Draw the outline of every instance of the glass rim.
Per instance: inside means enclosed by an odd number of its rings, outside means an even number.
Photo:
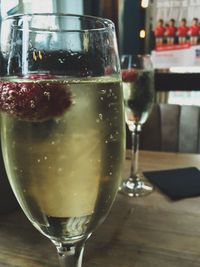
[[[109,19],[95,16],[85,15],[66,13],[27,13],[23,14],[17,14],[8,16],[3,19],[2,22],[12,20],[14,20],[26,18],[40,17],[44,16],[55,17],[66,17],[79,19],[81,22],[81,19],[84,20],[91,22],[98,23],[102,26],[101,27],[93,28],[83,29],[77,30],[79,29],[45,29],[44,27],[38,28],[40,27],[29,27],[31,28],[26,27],[20,28],[20,26],[18,25],[12,25],[13,28],[19,28],[19,30],[23,31],[25,30],[31,32],[53,32],[57,33],[62,32],[75,32],[99,32],[106,31],[115,30],[115,26],[113,22]]]
[[[151,54],[147,54],[149,53],[145,54],[122,54],[121,57],[125,57],[128,56],[126,57],[131,56],[133,58],[140,58],[151,57]]]

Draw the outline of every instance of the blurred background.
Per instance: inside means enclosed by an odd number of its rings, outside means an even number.
[[[144,30],[145,24],[145,20],[146,8],[148,5],[148,0],[141,1],[141,4],[139,0],[134,1],[130,0],[77,0],[73,1],[69,0],[61,0],[57,1],[53,0],[42,0],[44,1],[36,0],[33,1],[29,0],[1,0],[1,17],[18,13],[47,12],[58,12],[67,13],[84,14],[104,17],[112,19],[115,23],[118,36],[120,52],[123,53],[143,53],[145,47],[144,43],[145,36],[138,38],[141,30]]]

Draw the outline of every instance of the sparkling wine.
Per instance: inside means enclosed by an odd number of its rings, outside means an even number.
[[[130,129],[132,131],[133,123],[137,123],[141,124],[145,123],[152,105],[153,99],[153,93],[154,89],[153,80],[153,73],[152,71],[140,70],[133,70],[133,68],[129,74],[129,70],[126,70],[126,72],[124,72],[123,86],[125,105],[125,113],[126,121]]]
[[[79,239],[84,235],[89,235],[94,228],[104,219],[113,201],[120,183],[122,158],[124,153],[124,128],[123,117],[122,92],[119,80],[114,78],[68,79],[67,77],[57,80],[53,78],[35,80],[29,79],[17,79],[13,77],[5,82],[3,88],[7,98],[6,104],[3,108],[1,129],[3,151],[6,168],[11,185],[22,208],[34,225],[44,234],[56,241],[69,241],[75,239]]]

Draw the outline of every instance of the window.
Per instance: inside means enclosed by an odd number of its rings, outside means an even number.
[[[169,93],[168,103],[171,104],[190,105],[193,105],[200,106],[200,91],[194,91],[182,92],[178,91],[180,92],[169,92]]]
[[[83,0],[78,0],[74,1],[70,0],[57,0],[59,1],[51,0],[1,0],[1,13],[2,17],[18,13],[50,13],[54,12],[69,13],[83,14]]]

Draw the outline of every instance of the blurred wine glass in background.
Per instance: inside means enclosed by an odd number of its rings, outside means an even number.
[[[140,131],[141,133],[142,126],[146,121],[151,110],[153,102],[154,96],[154,74],[151,59],[149,55],[139,55],[135,56],[129,55],[122,55],[121,60],[123,86],[125,109],[125,119],[129,129],[132,134],[132,145],[131,168],[129,177],[124,180],[120,188],[120,192],[128,196],[132,197],[139,196],[143,196],[151,193],[153,189],[152,185],[147,182],[142,174],[138,170],[139,139]]]

